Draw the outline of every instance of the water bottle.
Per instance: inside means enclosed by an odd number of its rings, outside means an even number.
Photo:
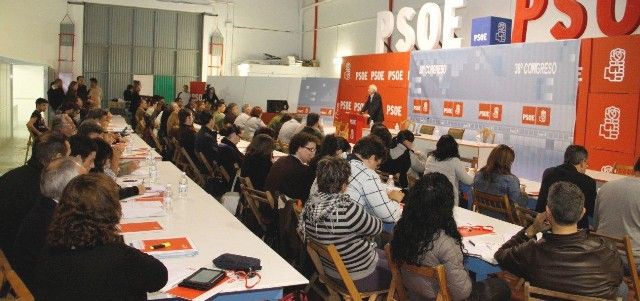
[[[151,151],[147,156],[147,160],[146,158],[149,175],[150,183],[156,183],[158,174],[156,162],[151,153]]]
[[[387,185],[390,190],[392,188],[395,187],[395,183],[394,180],[393,175],[389,175],[388,179],[387,180]]]
[[[165,210],[167,214],[171,214],[173,211],[173,193],[171,184],[167,184],[165,190],[163,199]]]
[[[183,172],[181,178],[179,182],[179,192],[178,190],[179,195],[179,199],[185,199],[187,196],[188,183],[188,179],[186,174],[187,173]]]

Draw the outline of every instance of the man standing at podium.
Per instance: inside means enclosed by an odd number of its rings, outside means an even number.
[[[383,123],[384,119],[381,95],[377,91],[377,87],[374,85],[370,85],[368,89],[369,96],[368,96],[367,100],[362,108],[360,112],[365,114],[368,118],[367,123],[369,124],[372,120],[374,124],[375,123]]]

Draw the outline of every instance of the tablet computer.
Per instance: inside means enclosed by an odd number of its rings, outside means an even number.
[[[205,291],[210,289],[222,280],[223,280],[226,274],[223,270],[203,268],[200,269],[188,277],[178,284],[178,286],[190,288]]]

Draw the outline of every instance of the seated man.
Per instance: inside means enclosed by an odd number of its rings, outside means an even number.
[[[201,120],[203,124],[201,128],[197,133],[195,137],[195,141],[194,146],[196,152],[201,153],[206,157],[209,162],[218,161],[218,148],[217,137],[218,133],[214,130],[215,126],[215,120],[210,112],[203,112],[201,115]],[[194,160],[199,161],[199,156],[198,158],[194,158]]]
[[[609,299],[616,299],[623,275],[622,262],[615,248],[602,238],[589,237],[587,228],[579,230],[577,224],[585,212],[584,206],[585,198],[579,187],[569,182],[561,181],[551,185],[545,212],[539,213],[532,225],[516,234],[495,253],[495,257],[501,268],[523,278],[534,286],[579,295]],[[541,240],[537,240],[535,235],[540,232],[544,233]]]
[[[595,206],[594,219],[594,227],[597,233],[619,238],[628,235],[632,241],[636,265],[640,265],[640,255],[638,252],[640,245],[640,156],[634,167],[635,177],[631,176],[605,183],[598,192]],[[625,256],[622,257],[625,266],[628,264]]]
[[[584,206],[587,212],[578,223],[578,227],[582,229],[589,229],[589,217],[593,217],[593,207],[596,201],[596,181],[584,173],[587,171],[587,160],[588,156],[587,149],[580,145],[569,145],[564,153],[564,164],[555,167],[547,168],[542,175],[542,184],[540,187],[540,195],[536,204],[536,211],[540,212],[544,212],[547,205],[547,200],[549,192],[549,187],[555,183],[561,181],[566,181],[574,184],[579,187],[584,195]]]
[[[351,175],[347,189],[347,193],[370,213],[386,223],[394,223],[401,217],[402,211],[399,203],[404,197],[403,193],[398,190],[387,191],[386,185],[382,183],[380,178],[376,171],[381,163],[383,158],[387,155],[387,149],[379,138],[374,136],[366,136],[359,140],[355,145],[352,153],[348,158],[350,162],[351,170]]]
[[[311,169],[308,164],[315,155],[318,143],[317,138],[311,135],[303,133],[297,133],[291,140],[289,147],[289,155],[278,159],[272,166],[265,181],[265,190],[274,193],[281,193],[292,199],[298,199],[305,201],[309,198],[310,189],[315,177]]]
[[[70,146],[68,141],[60,134],[47,133],[36,138],[33,155],[26,164],[10,171],[0,177],[0,249],[2,249],[7,257],[11,260],[15,236],[24,218],[36,202],[41,197],[40,190],[40,179],[42,169],[55,159],[68,156],[70,151]]]
[[[86,174],[87,170],[79,163],[77,159],[69,157],[64,157],[53,161],[48,166],[44,168],[40,182],[40,189],[42,193],[42,197],[36,202],[31,210],[25,217],[17,234],[14,246],[14,251],[15,255],[11,265],[28,287],[31,287],[33,278],[32,271],[45,245],[48,228],[52,218],[55,209],[68,182],[80,174]]]
[[[282,143],[289,144],[293,136],[299,132],[302,128],[300,127],[302,118],[299,114],[295,114],[292,119],[288,121],[283,123],[280,129],[277,140]]]

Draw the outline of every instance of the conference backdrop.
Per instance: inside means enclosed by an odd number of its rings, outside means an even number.
[[[338,87],[338,79],[334,78],[302,78],[299,92],[297,110],[298,113],[307,114],[311,112],[320,114],[325,125],[332,125],[334,117],[335,111],[336,98]]]
[[[496,143],[504,143],[515,149],[516,157],[512,170],[513,174],[534,180],[540,180],[545,167],[562,164],[564,149],[572,143],[576,112],[576,95],[578,78],[579,40],[570,40],[561,42],[529,43],[441,50],[411,52],[408,105],[410,117],[414,122],[438,125],[442,134],[450,127],[466,128],[465,139],[474,141],[478,130],[486,127],[496,132]]]

